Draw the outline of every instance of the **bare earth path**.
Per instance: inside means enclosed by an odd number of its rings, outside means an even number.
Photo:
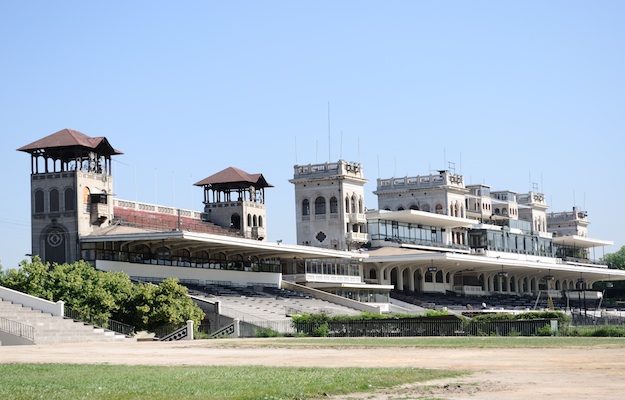
[[[0,347],[0,363],[55,363],[161,365],[244,365],[340,367],[345,366],[368,367],[412,367],[472,371],[471,375],[447,381],[429,382],[425,385],[410,385],[375,394],[354,394],[350,396],[330,397],[336,399],[416,399],[420,398],[469,399],[526,399],[547,397],[558,399],[625,399],[625,348],[508,349],[422,349],[410,347],[402,348],[323,348],[264,347],[262,338],[245,340],[245,347],[223,347],[225,340],[201,340],[190,342],[175,342],[99,343]]]

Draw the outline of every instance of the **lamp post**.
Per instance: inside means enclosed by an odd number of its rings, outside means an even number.
[[[584,313],[585,317],[587,315],[586,300],[586,295],[585,290],[583,287],[583,286],[585,282],[584,278],[582,277],[582,273],[580,273],[580,279],[579,277],[578,282],[580,285],[580,290],[578,293],[578,302],[580,302],[580,315],[581,313],[581,303],[579,297],[580,297],[580,293],[583,289],[584,293]]]
[[[436,291],[436,272],[438,271],[437,267],[434,267],[433,264],[433,259],[430,267],[428,267],[427,271],[431,274],[432,278],[433,286],[434,291]]]
[[[508,277],[508,272],[504,271],[504,267],[502,264],[502,270],[499,272],[498,273],[500,284],[501,292],[505,291],[504,290],[503,279]]]

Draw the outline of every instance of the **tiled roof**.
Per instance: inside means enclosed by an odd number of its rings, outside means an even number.
[[[72,147],[76,147],[95,150],[102,146],[105,146],[109,148],[112,154],[123,154],[123,153],[112,148],[105,137],[100,137],[92,138],[78,131],[70,129],[64,129],[17,149],[18,151],[31,152],[41,149],[50,149]]]
[[[257,187],[273,187],[271,184],[267,183],[262,174],[250,174],[244,171],[234,167],[229,167],[196,183],[195,186],[217,185],[224,186],[239,186],[243,187],[253,185]]]

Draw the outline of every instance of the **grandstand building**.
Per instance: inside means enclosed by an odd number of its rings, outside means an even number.
[[[172,276],[187,284],[261,288],[287,288],[327,293],[363,310],[390,311],[391,296],[436,294],[458,296],[537,296],[541,293],[558,299],[568,292],[589,289],[593,282],[625,279],[625,271],[613,270],[598,262],[594,250],[613,242],[589,238],[586,211],[548,213],[544,195],[533,191],[522,195],[512,191],[492,191],[488,185],[465,185],[463,176],[444,170],[434,174],[376,180],[377,210],[366,210],[364,186],[367,181],[361,164],[342,161],[294,166],[293,180],[296,206],[297,244],[267,241],[266,189],[272,187],[262,174],[251,174],[231,166],[196,183],[204,189],[203,209],[198,211],[118,199],[112,195],[112,157],[123,153],[113,148],[105,137],[94,138],[66,128],[18,149],[31,155],[31,191],[32,253],[49,262],[73,262],[83,258],[101,270],[126,271],[131,277],[155,282]]]

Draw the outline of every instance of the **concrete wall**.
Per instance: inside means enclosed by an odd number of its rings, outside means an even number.
[[[282,288],[308,294],[317,299],[324,300],[365,312],[376,313],[381,313],[381,309],[380,305],[372,305],[360,302],[319,290],[287,281],[282,281]]]
[[[64,316],[64,305],[63,301],[53,302],[4,287],[0,287],[0,299],[23,305],[23,306],[32,308],[34,310],[39,310],[46,313],[49,313],[54,316]]]
[[[33,341],[22,337],[16,336],[6,332],[0,331],[0,346],[23,345],[33,345],[34,343]]]
[[[232,284],[244,286],[257,285],[280,287],[282,273],[254,272],[238,271],[198,268],[183,267],[147,264],[129,263],[116,261],[96,260],[96,268],[105,271],[122,271],[133,277],[160,278],[177,278],[181,280],[197,280],[202,282],[207,281],[232,282]]]

